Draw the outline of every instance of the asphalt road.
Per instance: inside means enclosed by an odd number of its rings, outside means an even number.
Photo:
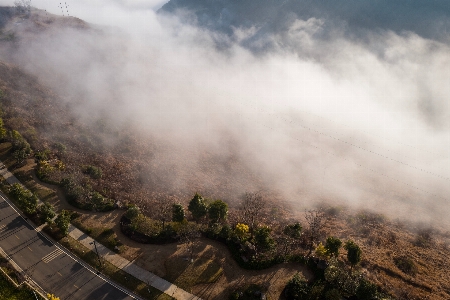
[[[30,225],[5,201],[4,197],[0,194],[0,246],[3,250],[25,273],[45,291],[56,295],[62,299],[84,299],[107,300],[134,299],[118,288],[106,281],[90,270],[85,267],[52,243],[39,233]]]

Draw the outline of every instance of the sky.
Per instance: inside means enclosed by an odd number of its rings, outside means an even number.
[[[65,30],[44,34],[18,51],[16,58],[30,73],[47,75],[43,80],[63,94],[74,104],[74,112],[87,123],[99,111],[112,115],[119,124],[127,124],[131,120],[140,126],[145,134],[165,141],[174,148],[153,158],[162,169],[169,165],[174,169],[167,184],[189,189],[188,178],[193,169],[204,177],[206,192],[210,178],[218,178],[223,184],[223,195],[213,187],[215,197],[229,197],[225,190],[234,190],[239,193],[254,189],[266,188],[274,191],[299,211],[323,202],[380,212],[394,218],[411,219],[426,223],[448,222],[450,190],[450,107],[449,103],[450,87],[450,40],[444,33],[437,39],[422,36],[414,31],[396,31],[374,26],[362,32],[321,16],[294,20],[283,30],[264,33],[257,26],[233,28],[232,36],[181,22],[177,17],[157,16],[155,12],[165,2],[157,1],[80,1],[69,1],[69,14],[102,27],[105,33],[100,35],[72,30]],[[208,151],[219,162],[217,170],[202,171],[198,148]],[[59,15],[58,1],[33,0],[31,5]],[[245,175],[227,174],[228,161],[237,161],[245,165]],[[255,52],[240,41],[272,45],[265,53]],[[184,19],[196,17],[188,12],[179,12]],[[11,1],[0,0],[0,5],[12,5]]]

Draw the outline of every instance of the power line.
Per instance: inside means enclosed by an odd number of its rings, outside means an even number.
[[[404,162],[371,150],[354,144],[333,136],[320,131],[312,127],[304,125],[292,120],[288,120],[284,118],[281,118],[276,115],[272,114],[272,115],[281,120],[287,123],[292,123],[296,124],[306,130],[314,132],[318,134],[335,140],[346,144],[350,146],[378,156],[385,159],[401,164],[408,167],[428,174],[445,180],[450,181],[450,178],[431,172],[419,167],[414,166],[410,164]],[[258,109],[261,110],[261,108]]]
[[[311,147],[324,152],[331,155],[356,165],[361,168],[371,171],[373,173],[380,175],[389,179],[403,184],[412,188],[430,195],[444,200],[449,200],[436,194],[423,189],[395,177],[390,176],[385,173],[380,172],[374,169],[363,165],[352,160],[350,160],[344,157],[338,157],[338,155],[328,150],[322,148],[318,146],[314,145],[303,139],[301,139],[290,136],[290,138],[306,144]],[[360,148],[360,147],[344,141],[340,139],[324,134],[319,131],[307,126],[299,125],[301,127],[309,131],[313,131],[322,135],[329,136],[329,137],[339,141],[344,142],[354,147]],[[381,155],[370,150],[364,149],[365,150],[379,155],[380,157],[394,161],[397,161],[385,156]],[[264,124],[260,124],[263,126],[272,130],[277,130],[270,126]],[[291,120],[289,121],[286,119],[280,119],[289,123],[297,123]],[[438,177],[448,180],[448,178],[438,175]],[[255,108],[260,110],[262,109],[255,106]],[[425,173],[434,174],[429,172]]]

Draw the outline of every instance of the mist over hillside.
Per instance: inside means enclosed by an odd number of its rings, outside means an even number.
[[[449,202],[450,91],[449,6],[446,1],[409,1],[405,4],[398,1],[283,1],[211,1],[171,1],[157,14],[153,5],[133,5],[133,1],[82,1],[72,4],[71,9],[77,18],[57,16],[42,10],[33,10],[30,17],[9,16],[2,24],[2,38],[14,32],[14,39],[0,38],[0,60],[16,64],[62,95],[62,100],[81,123],[90,124],[106,119],[115,129],[132,128],[141,138],[138,145],[157,145],[145,158],[140,158],[142,182],[150,186],[157,181],[171,192],[183,190],[186,195],[200,191],[209,196],[237,202],[244,191],[267,190],[277,199],[288,201],[298,211],[325,202],[378,211],[396,217],[426,222],[448,222]],[[109,135],[102,140],[106,147],[122,142]],[[4,5],[12,5],[11,1],[0,1]]]
[[[450,3],[444,0],[424,1],[415,0],[411,1],[387,0],[366,1],[350,0],[343,1],[323,0],[319,1],[305,0],[274,0],[258,1],[248,0],[240,1],[226,0],[206,1],[202,0],[194,1],[171,0],[159,9],[159,13],[181,14],[184,22],[227,34],[230,39],[229,43],[237,43],[257,51],[263,51],[269,48],[284,48],[290,45],[290,39],[287,33],[298,29],[298,20],[316,22],[314,38],[318,40],[326,40],[334,37],[339,34],[353,40],[367,41],[370,35],[377,32],[390,31],[400,34],[408,32],[413,32],[423,38],[448,41]],[[248,32],[245,37],[235,33],[243,30]]]

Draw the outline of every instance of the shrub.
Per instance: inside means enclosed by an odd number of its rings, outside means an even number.
[[[57,144],[56,142],[53,146],[59,154],[64,154],[66,150],[66,146],[63,144],[59,142]]]
[[[45,180],[54,169],[49,163],[48,161],[44,160],[40,160],[37,165],[36,172],[37,177],[41,180]]]
[[[31,149],[30,145],[25,139],[18,131],[14,130],[13,130],[9,132],[9,141],[11,142],[13,151],[20,150],[24,150],[26,154],[27,154],[31,153]]]
[[[10,195],[16,200],[19,207],[25,214],[31,215],[35,213],[36,212],[37,204],[37,197],[28,190],[24,188],[21,184],[16,183],[12,185],[11,186],[9,190]]]
[[[322,243],[318,243],[320,244],[316,247],[315,252],[316,255],[321,258],[326,258],[328,255],[327,249],[323,245]]]
[[[56,214],[53,205],[47,202],[44,202],[44,203],[40,205],[37,207],[37,211],[39,215],[39,217],[42,223],[50,223],[53,218]]]
[[[125,214],[126,217],[130,220],[132,220],[141,214],[141,213],[140,209],[136,206],[130,206],[127,210]]]
[[[330,289],[332,290],[328,290],[325,294],[325,299],[328,300],[341,300],[342,298],[341,294],[340,294],[339,290],[335,289]]]
[[[96,167],[91,165],[88,165],[83,167],[83,172],[89,175],[90,175],[91,178],[96,179],[100,179],[102,176],[102,171],[100,167]]]
[[[377,289],[376,285],[364,279],[361,279],[358,287],[355,293],[359,300],[373,300],[377,299]]]
[[[0,140],[2,140],[6,138],[7,136],[7,131],[4,127],[4,124],[2,119],[0,117]],[[1,99],[1,89],[0,91],[0,101]],[[1,109],[0,111],[0,116],[1,114]]]
[[[245,224],[239,223],[238,223],[235,228],[234,232],[238,238],[242,241],[244,241],[249,232],[249,226]]]
[[[330,259],[330,265],[326,269],[324,273],[324,278],[327,283],[329,287],[338,289],[339,291],[344,292],[348,294],[354,294],[359,284],[359,276],[353,276],[344,268],[344,264],[338,263],[338,261],[334,259]]]
[[[227,218],[228,210],[228,206],[224,201],[220,200],[214,200],[216,201],[212,202],[208,208],[208,213],[209,219],[213,222],[218,223],[222,220],[224,220]]]
[[[294,276],[288,283],[285,288],[285,295],[287,299],[298,300],[308,299],[309,288],[307,284],[306,280],[300,277],[299,273],[298,273],[294,275]]]
[[[14,150],[13,156],[16,160],[18,164],[20,164],[28,157],[29,153],[27,153],[26,149],[19,149],[15,151]]]
[[[72,178],[63,178],[60,183],[65,192],[68,202],[73,205],[77,207],[82,208],[78,203],[79,201],[83,199],[87,196],[87,192],[82,186],[77,184]]]
[[[433,243],[432,233],[432,229],[421,229],[418,233],[415,241],[415,245],[417,246],[426,248],[431,246]]]
[[[283,231],[284,234],[294,239],[299,239],[301,236],[302,226],[298,222],[290,225],[288,225],[286,226]]]
[[[404,256],[399,256],[401,257],[395,257],[394,260],[395,265],[403,272],[410,275],[414,276],[417,273],[418,269],[416,265],[412,259],[408,257]]]
[[[337,257],[339,254],[339,249],[342,245],[342,241],[339,239],[332,236],[327,238],[325,246],[327,252],[329,256],[334,255],[332,256]]]
[[[95,211],[97,207],[102,205],[104,201],[104,197],[99,192],[93,191],[95,192],[91,192],[89,196],[91,200],[91,203],[94,209]]]
[[[270,234],[272,230],[268,227],[266,226],[258,228],[255,232],[255,237],[254,235],[255,243],[256,247],[261,251],[266,251],[272,249],[275,245],[275,243],[273,239]]]
[[[240,293],[236,291],[232,293],[231,293],[229,297],[229,300],[239,300],[240,298]]]
[[[71,218],[70,212],[66,210],[62,210],[55,220],[55,223],[57,227],[61,232],[64,236],[67,236]]]
[[[52,294],[48,293],[47,296],[48,299],[51,300],[60,300],[60,298],[55,296],[56,295]]]
[[[51,153],[49,149],[45,149],[42,151],[37,151],[34,155],[35,159],[37,159],[39,161],[45,161],[49,159],[49,157],[50,153]]]

